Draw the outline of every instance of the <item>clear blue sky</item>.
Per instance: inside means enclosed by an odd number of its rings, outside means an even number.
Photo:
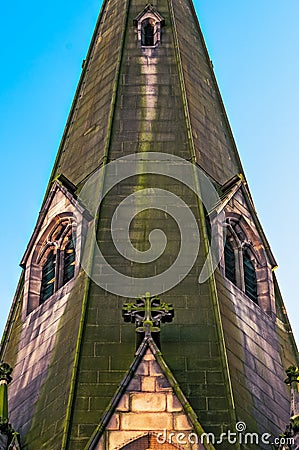
[[[279,265],[277,274],[294,331],[299,336],[299,312],[297,294],[299,239],[297,235],[299,178],[297,172],[299,164],[299,4],[298,0],[287,0],[281,2],[270,0],[196,0],[195,4],[228,114],[258,213]],[[81,64],[85,56],[100,7],[100,1],[56,0],[46,2],[13,0],[2,4],[2,23],[0,28],[1,56],[0,87],[1,173],[2,213],[0,224],[1,264],[0,270],[1,300],[0,332],[2,332],[20,273],[19,263],[33,230],[81,70]]]

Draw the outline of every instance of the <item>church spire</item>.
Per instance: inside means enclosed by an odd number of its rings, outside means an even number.
[[[155,420],[156,432],[160,417],[168,431],[194,431],[199,436],[204,430],[228,442],[226,431],[242,433],[245,428],[255,436],[280,434],[289,417],[290,397],[282,376],[286,367],[298,364],[297,353],[273,270],[276,264],[255,211],[203,38],[191,0],[160,0],[151,4],[138,0],[104,0],[37,223],[22,260],[23,271],[2,343],[0,357],[15,369],[9,392],[10,421],[20,433],[24,449],[79,450],[88,449],[107,412],[131,366],[136,344],[131,325],[122,320],[123,303],[126,317],[139,315],[141,335],[156,326],[152,310],[158,311],[160,320],[174,318],[162,333],[163,362],[155,343],[144,365],[148,371],[136,374],[131,392],[124,392],[112,414],[116,422],[109,422],[98,449],[132,448],[136,439],[144,450],[151,444],[151,420]],[[153,392],[162,397],[165,408],[141,409],[148,421],[130,421],[134,398]],[[164,380],[174,380],[182,404],[177,406],[163,390]],[[152,374],[148,366],[155,367],[155,360],[170,367],[172,376],[164,372]],[[116,426],[115,441],[109,441],[110,431]],[[235,448],[246,448],[240,436]],[[192,424],[186,420],[186,408],[191,412]],[[161,296],[165,305],[159,304],[156,296]]]

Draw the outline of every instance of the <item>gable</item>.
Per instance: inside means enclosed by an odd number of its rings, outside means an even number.
[[[147,449],[157,449],[161,448],[168,449],[178,448],[185,449],[214,449],[212,445],[207,442],[204,446],[201,441],[206,442],[206,436],[197,420],[195,415],[176,382],[176,393],[172,380],[174,380],[169,369],[165,373],[165,367],[161,366],[159,360],[162,356],[153,342],[148,341],[141,344],[140,348],[143,353],[136,356],[139,360],[136,368],[129,378],[125,379],[111,404],[96,432],[86,447],[88,450]],[[185,412],[187,403],[189,412]],[[183,403],[178,397],[182,396]],[[107,424],[103,426],[106,418]]]
[[[42,270],[51,249],[55,250],[55,260],[53,264],[55,275],[55,290],[53,287],[53,293],[57,294],[57,299],[63,297],[66,293],[70,291],[71,285],[70,283],[67,290],[64,287],[67,280],[62,281],[63,273],[63,255],[68,241],[75,245],[73,249],[76,256],[74,261],[75,269],[71,277],[72,278],[78,274],[80,257],[82,248],[85,227],[87,226],[87,220],[88,214],[86,210],[79,205],[74,194],[75,187],[70,184],[63,176],[54,182],[39,216],[37,223],[23,258],[21,264],[24,269],[24,284],[23,307],[22,315],[23,319],[40,305],[41,301],[42,275]]]

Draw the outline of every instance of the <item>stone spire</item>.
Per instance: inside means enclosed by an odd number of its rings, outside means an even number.
[[[175,319],[164,328],[161,338],[163,357],[173,373],[181,398],[186,400],[201,427],[220,437],[225,430],[235,431],[240,420],[250,432],[279,434],[289,419],[290,394],[283,380],[285,368],[297,363],[297,351],[273,269],[276,263],[256,213],[205,44],[191,0],[157,0],[151,5],[141,0],[104,0],[37,222],[21,263],[23,270],[0,349],[0,358],[14,368],[14,377],[8,389],[10,420],[19,432],[24,450],[84,450],[97,429],[131,365],[136,344],[131,325],[123,321],[122,308],[125,300],[124,317],[136,323],[139,339],[150,332],[159,341],[159,323],[172,318],[175,308]],[[149,434],[149,421],[143,430],[127,430],[131,440],[142,432]],[[110,428],[105,435],[104,450],[115,449],[109,439]],[[154,358],[159,359],[159,350],[155,342]],[[133,301],[147,291],[154,293]],[[142,376],[138,374],[135,383],[141,382]]]

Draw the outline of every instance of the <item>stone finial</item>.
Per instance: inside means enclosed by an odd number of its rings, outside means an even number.
[[[172,304],[161,302],[157,296],[151,296],[148,292],[143,296],[135,301],[137,303],[124,303],[122,313],[125,322],[136,323],[136,333],[143,333],[147,336],[151,335],[151,333],[156,333],[160,332],[160,323],[171,322],[174,316],[174,309]]]
[[[12,380],[11,374],[13,370],[8,364],[4,362],[0,362],[0,434],[2,439],[1,443],[5,441],[5,448],[14,450],[12,449],[20,450],[20,440],[19,433],[15,431],[11,424],[9,423],[8,408],[8,395],[7,393],[8,385]]]
[[[12,380],[11,374],[13,370],[7,363],[1,362],[0,365],[0,384],[9,384]]]
[[[298,367],[294,366],[290,366],[286,371],[287,376],[288,376],[285,381],[286,384],[292,385],[292,383],[299,383],[299,371]]]
[[[285,431],[280,437],[287,438],[294,443],[292,443],[289,446],[281,445],[278,450],[291,450],[299,448],[299,371],[298,367],[294,366],[290,366],[286,371],[287,377],[284,382],[290,386],[291,390],[290,422]]]

